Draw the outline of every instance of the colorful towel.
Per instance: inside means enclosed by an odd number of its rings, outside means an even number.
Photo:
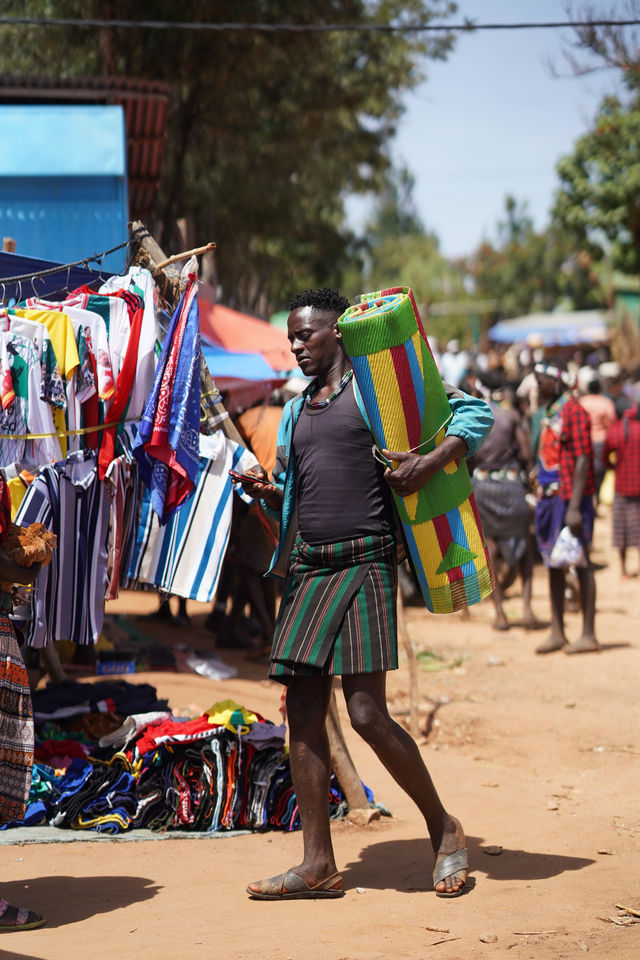
[[[189,272],[189,282],[172,319],[157,369],[153,388],[146,405],[133,451],[134,456],[140,461],[142,479],[151,491],[151,502],[161,525],[166,524],[177,509],[195,488],[199,469],[200,383],[201,350],[196,275]]]
[[[347,310],[338,322],[338,327],[369,417],[374,438],[379,449],[428,453],[444,440],[451,412],[447,396],[427,342],[412,293],[408,288],[395,288],[361,296],[359,303]],[[451,612],[480,601],[492,592],[495,582],[465,460],[452,463],[433,477],[418,493],[402,498],[394,496],[413,565],[428,609],[435,613]]]

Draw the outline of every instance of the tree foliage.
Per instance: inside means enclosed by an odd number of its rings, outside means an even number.
[[[573,72],[577,74],[586,74],[603,68],[614,68],[619,70],[628,89],[640,89],[640,29],[630,26],[596,25],[600,20],[640,19],[640,0],[626,0],[617,3],[608,2],[566,3],[567,14],[571,20],[578,21],[583,25],[574,28],[575,39],[572,45],[572,50],[567,52],[566,58]]]
[[[429,316],[432,305],[447,300],[467,299],[464,289],[464,272],[459,265],[444,258],[440,251],[437,236],[425,228],[418,214],[413,198],[414,178],[406,168],[389,171],[385,179],[385,184],[365,225],[365,239],[357,248],[363,262],[359,270],[350,269],[345,278],[345,291],[349,297],[356,293],[374,291],[399,285],[411,287],[430,335],[445,342],[455,336],[465,336],[469,320],[464,316]]]
[[[475,295],[482,300],[494,301],[494,315],[495,319],[515,317],[539,311],[546,312],[560,305],[580,309],[601,305],[602,297],[591,271],[589,258],[577,253],[571,235],[560,228],[557,223],[542,231],[536,231],[527,210],[527,203],[519,203],[511,195],[505,198],[505,217],[498,223],[496,244],[484,240],[467,265],[474,280]]]
[[[627,107],[614,97],[607,97],[600,107],[591,130],[577,140],[572,153],[562,158],[557,165],[560,186],[554,203],[553,216],[581,248],[598,260],[607,255],[615,268],[636,275],[640,269],[640,98],[636,95]]]
[[[302,286],[340,282],[353,239],[344,225],[343,200],[348,193],[378,191],[389,168],[388,145],[402,110],[401,94],[421,80],[424,57],[445,57],[452,43],[451,36],[408,33],[312,33],[203,32],[15,26],[0,32],[0,49],[4,73],[73,76],[110,74],[168,81],[172,95],[163,180],[155,213],[161,241],[169,250],[180,244],[175,225],[183,218],[191,224],[194,240],[215,239],[218,279],[226,303],[257,312],[277,307]],[[0,2],[3,15],[73,16],[176,21],[331,23],[374,23],[425,22],[453,12],[456,6],[448,0],[247,0],[241,4],[228,0],[188,0],[180,5],[164,0],[149,0],[143,7],[128,0],[64,0],[45,2]]]

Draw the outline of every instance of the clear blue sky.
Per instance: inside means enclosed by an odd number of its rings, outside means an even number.
[[[563,56],[573,35],[571,29],[485,32],[459,35],[454,51],[445,62],[426,62],[427,81],[405,97],[406,109],[391,151],[396,164],[404,163],[416,178],[414,198],[425,226],[437,233],[443,254],[454,257],[470,253],[484,237],[491,239],[503,211],[505,194],[511,193],[519,200],[526,200],[537,229],[545,226],[557,181],[554,165],[560,156],[571,151],[574,140],[588,129],[602,95],[615,89],[618,76],[611,70],[580,77],[573,76]],[[458,0],[457,23],[466,17],[482,22],[567,20],[564,0]],[[552,77],[549,61],[564,75],[560,78]],[[350,205],[351,217],[359,205]]]

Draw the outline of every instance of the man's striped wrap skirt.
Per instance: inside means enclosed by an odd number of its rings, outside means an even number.
[[[397,668],[397,622],[396,618],[397,554],[395,537],[388,535],[365,537],[312,547],[298,536],[292,552],[276,626],[271,656],[271,677],[285,683],[295,675],[339,675],[378,672]]]

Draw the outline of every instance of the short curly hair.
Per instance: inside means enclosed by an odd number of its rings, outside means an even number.
[[[310,306],[320,311],[334,313],[341,315],[350,307],[350,301],[336,290],[327,287],[317,290],[309,289],[296,296],[290,301],[289,306],[290,311],[306,306]]]

